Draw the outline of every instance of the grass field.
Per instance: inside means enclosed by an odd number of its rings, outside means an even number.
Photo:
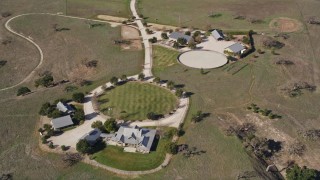
[[[87,75],[82,71],[83,76],[87,76],[89,80],[94,80],[101,79],[111,72],[115,75],[124,68],[129,70],[124,74],[137,74],[143,61],[143,51],[122,51],[120,47],[114,44],[113,41],[121,38],[120,31],[120,27],[112,27],[108,24],[94,28],[88,28],[87,21],[47,15],[27,15],[14,20],[9,24],[13,29],[27,36],[32,37],[35,42],[42,48],[44,55],[44,63],[41,67],[38,73],[45,71],[51,71],[56,81],[70,78],[70,74],[80,71],[80,66],[83,65],[84,61],[97,60],[98,64],[97,68],[89,71]],[[28,74],[38,61],[39,55],[36,55],[36,50],[32,49],[30,56],[34,60],[29,63],[20,63],[24,59],[7,63],[18,67],[23,65],[24,68],[20,68],[18,73],[14,73],[16,70],[5,75],[12,77],[1,82],[0,87],[4,87],[14,84],[10,79],[14,79],[17,83]],[[71,30],[59,32],[55,32],[53,28],[54,23],[59,27],[69,28]],[[23,51],[15,53],[17,59],[26,52]]]
[[[134,153],[123,152],[123,147],[113,146],[108,146],[103,150],[93,155],[96,161],[109,166],[120,169],[125,170],[133,171],[148,170],[153,169],[157,167],[162,164],[162,163],[165,158],[166,153],[165,148],[165,144],[169,141],[167,140],[160,139],[160,140],[156,148],[156,151],[152,151],[148,154]]]
[[[163,79],[169,79],[186,85],[186,89],[193,92],[191,108],[185,126],[186,133],[178,143],[187,143],[207,153],[187,159],[179,155],[175,157],[168,167],[154,174],[138,177],[140,179],[207,179],[235,179],[239,172],[256,170],[260,168],[258,164],[247,156],[243,150],[239,141],[233,137],[225,137],[220,129],[228,122],[249,121],[248,111],[244,110],[246,103],[253,102],[259,105],[273,110],[284,116],[283,120],[275,121],[270,121],[263,119],[258,133],[266,137],[276,139],[283,136],[272,132],[282,132],[295,139],[301,139],[297,135],[298,130],[319,127],[319,76],[320,36],[319,26],[305,25],[306,31],[299,33],[290,33],[290,38],[285,40],[286,46],[278,52],[279,56],[272,55],[269,50],[258,58],[255,63],[251,63],[252,56],[243,61],[251,64],[234,75],[220,69],[212,70],[206,75],[201,75],[199,70],[189,69],[182,66],[176,65],[161,69],[155,74]],[[16,90],[1,92],[0,97],[0,120],[1,124],[0,131],[2,138],[0,142],[0,173],[12,173],[14,179],[124,179],[108,172],[82,163],[67,168],[62,165],[60,155],[46,153],[39,150],[37,142],[39,138],[35,131],[39,120],[38,111],[42,103],[64,97],[71,98],[71,93],[65,93],[62,86],[48,89],[43,89],[24,97],[15,97]],[[307,19],[310,15],[320,17],[320,2],[312,0],[290,1],[261,1],[246,5],[248,1],[209,1],[203,6],[197,1],[170,1],[170,6],[161,6],[161,2],[168,4],[167,0],[162,1],[142,0],[142,3],[146,2],[148,6],[144,5],[140,11],[152,21],[167,24],[179,25],[179,12],[181,12],[181,22],[191,21],[185,24],[189,26],[202,27],[209,23],[216,27],[235,30],[242,29],[267,30],[268,21],[274,17],[283,16],[290,17],[301,21]],[[131,66],[126,67],[117,63],[113,58],[109,58],[109,46],[104,46],[100,35],[88,37],[89,46],[79,48],[83,41],[77,41],[71,44],[64,41],[56,41],[51,37],[41,36],[51,40],[41,42],[45,49],[53,41],[58,43],[55,47],[68,43],[63,49],[73,45],[81,50],[99,54],[103,48],[107,51],[102,61],[111,62],[106,70],[100,70],[91,79],[97,79],[92,85],[79,88],[82,92],[89,91],[107,81],[115,74],[119,75],[130,72],[134,74],[140,71],[142,60]],[[0,5],[0,12],[10,11],[15,15],[30,12],[65,12],[65,0],[50,1],[44,0],[1,0]],[[290,81],[297,80],[310,81],[318,85],[317,92],[304,94],[297,98],[285,98],[278,90],[279,86]],[[320,169],[317,161],[320,147],[318,143],[302,141],[308,143],[306,155],[299,158],[292,158],[302,165]],[[11,36],[16,44],[16,50],[28,52],[28,65],[32,66],[32,59],[36,59],[32,47],[28,48],[28,43],[13,36],[4,30],[3,25],[7,18],[1,19],[0,35]],[[234,13],[242,13],[257,16],[267,21],[263,24],[253,25],[241,20],[237,21],[230,19]],[[298,65],[290,67],[281,67],[273,64],[273,59],[280,56],[294,58],[301,61]],[[213,114],[198,124],[190,124],[191,114],[200,109]],[[46,57],[47,62],[57,61],[57,63],[74,61],[73,55],[64,55],[69,58]],[[214,9],[207,5],[215,2],[214,10],[221,11],[222,17],[211,19],[206,15]],[[52,22],[42,17],[34,27],[51,26]],[[48,54],[62,54],[64,51],[47,48]],[[9,49],[0,53],[1,57],[9,57],[11,53]],[[256,36],[257,48],[261,48],[260,36]],[[65,73],[66,64],[61,64],[59,68]],[[17,61],[16,65],[11,66],[19,69],[23,66]],[[43,41],[33,34],[32,38],[38,42]],[[72,27],[70,32],[63,32],[71,36],[75,27]],[[35,29],[40,35],[43,31],[52,32],[53,31]],[[118,59],[126,59],[132,63],[129,55]],[[6,79],[1,79],[1,84],[8,84]],[[81,34],[71,38],[85,38]],[[52,64],[44,64],[50,71]],[[24,55],[15,54],[18,60]],[[121,51],[117,51],[116,55],[123,55]],[[34,82],[25,84],[32,87]],[[26,33],[24,28],[20,27],[22,32]],[[234,3],[229,6],[225,3]],[[94,28],[93,31],[101,31]]]
[[[144,83],[129,82],[123,85],[119,86],[112,90],[105,93],[105,95],[101,96],[98,101],[103,102],[100,106],[100,110],[106,114],[116,118],[127,120],[142,120],[147,119],[146,115],[150,112],[153,112],[157,114],[167,114],[175,108],[177,101],[177,99],[174,94],[167,90],[150,84]],[[112,108],[112,110],[105,110],[108,108]]]
[[[263,31],[268,29],[268,25],[271,19],[275,17],[285,16],[286,17],[298,18],[299,14],[296,10],[296,4],[289,0],[279,1],[275,0],[263,1],[254,1],[246,0],[242,1],[230,0],[218,0],[214,1],[210,0],[202,0],[198,1],[188,0],[175,0],[177,1],[165,0],[160,1],[152,0],[139,0],[139,5],[138,3],[139,11],[146,17],[148,17],[147,21],[152,22],[156,22],[162,24],[174,25],[179,27],[183,26],[188,27],[193,27],[205,29],[206,25],[212,25],[213,28],[218,28],[236,30],[246,30],[251,29]],[[234,19],[234,15],[240,15],[244,16],[248,19],[253,18],[262,20],[262,23],[252,24],[245,20],[238,20]],[[208,16],[214,14],[221,14],[221,16],[213,18]]]
[[[153,46],[153,49],[154,51],[152,55],[153,55],[153,59],[155,59],[153,63],[154,68],[153,66],[152,72],[157,74],[159,72],[163,71],[165,68],[173,66],[177,64],[177,58],[180,53],[177,51],[162,47],[163,46]]]
[[[70,15],[79,17],[94,18],[98,15],[108,15],[122,17],[129,18],[131,15],[130,7],[129,6],[130,0],[89,0],[91,1],[83,0],[66,0],[67,8],[67,15]]]

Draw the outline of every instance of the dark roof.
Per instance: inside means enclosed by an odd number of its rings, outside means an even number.
[[[232,52],[236,53],[239,53],[240,51],[245,49],[245,48],[242,44],[238,43],[236,43],[226,48],[230,49]]]
[[[215,31],[211,31],[213,32],[211,33],[213,37],[217,40],[223,39],[224,36],[223,35],[219,30],[213,30]]]
[[[86,139],[89,143],[93,143],[97,141],[98,138],[100,138],[101,132],[99,129],[94,129],[84,135],[81,139]]]
[[[186,35],[180,32],[174,32],[170,34],[169,37],[173,39],[177,39],[176,40],[180,38],[183,38],[187,40],[187,42],[189,42],[191,38],[191,36]]]
[[[54,128],[57,129],[72,125],[74,124],[70,116],[71,115],[67,115],[67,116],[60,117],[52,120],[51,122]]]

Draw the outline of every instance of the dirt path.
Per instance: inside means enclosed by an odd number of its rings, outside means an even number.
[[[10,22],[15,19],[23,16],[34,15],[46,15],[63,17],[81,20],[85,20],[97,22],[108,23],[112,25],[110,26],[116,26],[120,24],[108,22],[106,21],[89,19],[77,17],[63,15],[47,13],[26,13],[28,14],[23,14],[15,16],[9,19],[5,24],[5,29],[11,33],[24,39],[31,43],[32,45],[36,47],[39,52],[39,54],[40,56],[38,65],[26,76],[23,80],[16,84],[5,88],[0,89],[0,91],[3,91],[11,89],[21,85],[31,79],[38,69],[40,68],[44,61],[44,57],[43,52],[39,45],[35,43],[32,39],[21,34],[20,34],[12,29],[9,25]]]

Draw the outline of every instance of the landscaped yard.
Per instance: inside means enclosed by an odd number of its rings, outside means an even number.
[[[113,146],[109,146],[109,145],[103,150],[93,155],[96,161],[105,165],[124,170],[134,171],[145,170],[153,169],[159,166],[164,161],[166,153],[165,148],[166,143],[168,143],[168,140],[160,139],[160,140],[156,148],[156,151],[152,151],[148,154],[135,153],[123,152],[123,147]]]
[[[142,120],[147,119],[147,115],[149,112],[153,112],[157,114],[167,114],[175,108],[177,103],[177,99],[174,94],[167,90],[163,88],[151,84],[135,82],[129,82],[125,84],[118,86],[114,89],[106,92],[104,95],[100,96],[98,101],[101,103],[100,110],[107,115],[117,118],[127,120]]]
[[[177,64],[177,58],[180,53],[177,51],[173,50],[160,46],[153,46],[153,60],[154,58],[153,66],[154,66],[152,70],[154,74],[162,71],[166,68]]]

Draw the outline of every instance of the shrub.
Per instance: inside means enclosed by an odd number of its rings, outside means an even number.
[[[167,153],[176,154],[178,153],[178,147],[176,143],[170,142],[165,146],[165,148]]]
[[[17,92],[17,96],[24,95],[32,91],[27,87],[20,87]]]
[[[110,118],[106,120],[104,124],[104,127],[106,131],[110,133],[111,132],[115,132],[117,129],[117,124],[115,119],[114,118]]]
[[[62,151],[67,151],[69,149],[64,145],[62,145],[61,148]]]
[[[287,169],[286,172],[286,178],[289,180],[315,180],[320,178],[319,176],[319,172],[318,171],[314,169],[310,169],[305,166],[302,167],[302,168],[297,165],[295,165],[292,167]]]
[[[6,66],[4,65],[8,62],[5,60],[0,60],[0,68],[4,66]],[[2,42],[2,44],[3,44],[3,43]]]
[[[169,38],[166,32],[162,32],[164,33],[161,33],[161,37],[164,39],[168,39]]]
[[[187,40],[184,38],[178,38],[177,41],[180,45],[186,45],[187,44]]]
[[[53,143],[51,141],[48,146],[49,146],[50,149],[53,149],[54,147]]]
[[[151,37],[148,41],[152,43],[156,43],[157,42],[157,38],[155,37],[152,38]]]
[[[114,76],[110,79],[111,84],[116,85],[118,84],[118,78]]]
[[[84,154],[89,153],[91,150],[92,149],[90,145],[87,141],[88,140],[82,139],[81,140],[80,139],[76,145],[76,150],[81,153]]]
[[[179,88],[179,89],[176,90],[175,95],[180,98],[183,96],[183,90]]]
[[[147,112],[147,118],[151,120],[156,120],[157,118],[157,114],[153,112],[149,112],[148,114]]]
[[[145,76],[145,74],[144,73],[140,73],[138,76],[139,81],[140,80],[144,80]]]
[[[74,93],[72,96],[73,101],[80,103],[83,103],[84,101],[84,97],[85,97],[84,93],[78,92],[79,93]]]
[[[45,74],[44,76],[40,78],[35,81],[35,86],[37,87],[41,86],[48,87],[52,85],[53,84],[53,80],[54,80],[52,75],[48,74]]]
[[[66,86],[64,90],[67,92],[72,92],[78,89],[76,86],[70,85],[68,86]]]

